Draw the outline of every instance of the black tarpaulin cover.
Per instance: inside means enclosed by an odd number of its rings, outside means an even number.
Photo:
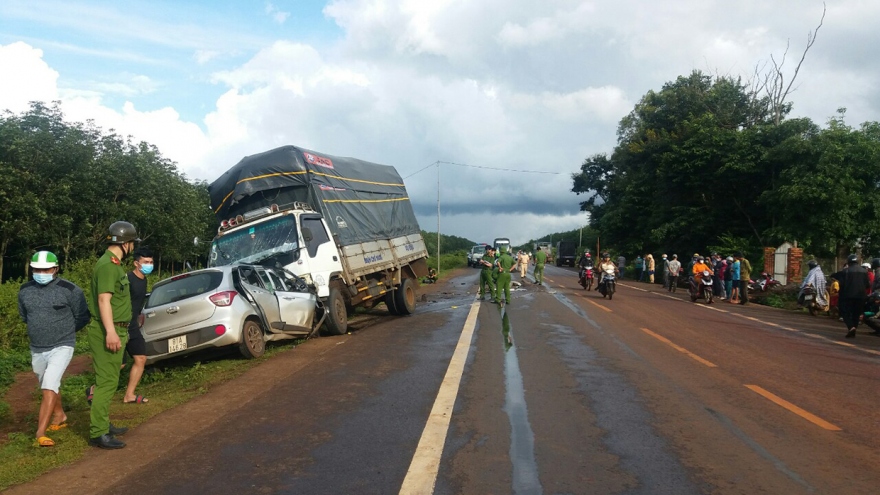
[[[402,179],[393,167],[366,162],[358,159],[332,156],[293,146],[285,146],[244,158],[210,185],[209,190],[212,208],[219,221],[227,219],[254,209],[275,204],[282,206],[298,201],[307,203],[323,214],[332,232],[337,235],[342,245],[392,238],[421,232]]]

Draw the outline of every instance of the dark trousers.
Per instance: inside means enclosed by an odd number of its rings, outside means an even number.
[[[858,327],[861,316],[864,312],[865,299],[848,299],[840,298],[838,305],[840,314],[846,325],[847,329],[853,329]]]
[[[739,295],[741,305],[745,305],[748,304],[748,292],[749,280],[740,280],[739,283],[740,294]]]

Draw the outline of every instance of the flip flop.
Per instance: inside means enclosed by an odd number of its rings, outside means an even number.
[[[92,385],[85,390],[85,396],[86,394],[88,404],[91,405],[92,403],[94,393],[95,385]]]
[[[51,438],[44,436],[42,436],[36,439],[36,441],[37,445],[41,447],[50,447],[55,445],[55,443]]]
[[[149,402],[149,399],[141,395],[137,395],[134,401],[125,401],[122,403],[127,404],[145,404]]]
[[[68,427],[68,423],[66,421],[59,424],[52,424],[48,426],[47,431],[55,432]]]

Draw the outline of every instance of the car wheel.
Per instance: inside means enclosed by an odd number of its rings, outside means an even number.
[[[390,314],[395,315],[399,314],[396,307],[395,296],[396,291],[390,291],[385,293],[384,297],[384,301],[387,308]]]
[[[403,279],[399,288],[394,293],[395,304],[398,314],[403,315],[411,315],[415,310],[416,297],[413,279],[407,278]]]
[[[346,305],[343,297],[338,288],[331,287],[326,307],[328,312],[326,324],[328,333],[332,335],[343,335],[347,333],[347,314]]]
[[[262,328],[259,323],[253,320],[247,320],[243,326],[241,340],[239,347],[240,352],[245,358],[250,359],[258,358],[264,354],[265,350],[265,340]]]

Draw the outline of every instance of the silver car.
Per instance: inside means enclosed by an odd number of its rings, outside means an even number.
[[[203,349],[237,345],[241,354],[248,358],[255,358],[264,354],[266,341],[309,336],[322,322],[315,322],[317,297],[300,278],[260,266],[252,265],[230,265],[184,273],[156,283],[145,303],[143,329],[147,350],[147,362],[150,363]]]

